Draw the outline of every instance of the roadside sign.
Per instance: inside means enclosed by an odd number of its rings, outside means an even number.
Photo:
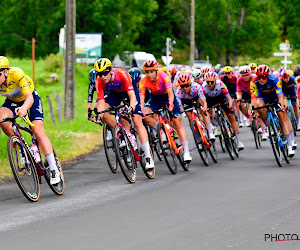
[[[274,52],[273,55],[276,56],[292,56],[292,53],[290,52]]]
[[[292,64],[292,61],[290,60],[282,60],[281,63],[286,64]]]
[[[280,50],[285,51],[289,51],[290,49],[290,44],[288,43],[280,43]]]
[[[172,56],[168,56],[168,63],[167,61],[167,57],[165,56],[163,56],[161,57],[165,65],[169,65],[171,62],[173,58]]]

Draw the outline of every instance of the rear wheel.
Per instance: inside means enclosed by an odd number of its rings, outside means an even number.
[[[177,134],[175,134],[174,138],[176,145],[177,149],[178,147],[179,152],[180,153],[176,155],[182,167],[185,171],[189,171],[189,164],[185,162],[184,161],[183,154],[184,156],[184,150]],[[181,149],[179,148],[182,147]]]
[[[257,149],[259,149],[261,146],[262,137],[261,132],[258,131],[260,130],[258,130],[260,126],[259,127],[259,123],[257,119],[256,118],[252,120],[251,129],[253,133],[254,137],[255,144]]]
[[[215,145],[215,141],[211,141],[210,139],[209,144],[210,142],[210,148],[208,148],[208,151],[213,161],[216,163],[218,162],[218,157]]]
[[[157,129],[158,141],[162,151],[162,154],[169,169],[172,174],[176,174],[177,172],[177,162],[176,157],[174,153],[174,151],[170,144],[168,140],[167,133],[164,128],[163,124],[159,123],[157,127]]]
[[[123,174],[126,179],[129,183],[135,183],[137,175],[136,170],[136,162],[133,154],[132,151],[133,150],[130,142],[124,131],[120,126],[116,126],[114,130],[113,139],[114,137],[114,143],[116,147],[116,156],[121,168]]]
[[[222,134],[224,139],[224,143],[228,153],[231,159],[233,160],[235,159],[234,156],[234,151],[232,145],[232,143],[230,137],[230,131],[227,131],[227,128],[223,122],[220,127],[221,127]]]
[[[202,140],[200,132],[197,125],[195,121],[194,120],[191,122],[191,126],[194,139],[197,149],[202,160],[204,164],[204,165],[208,166],[209,165],[208,152],[205,145]]]
[[[25,197],[30,201],[34,202],[38,201],[40,194],[40,188],[38,175],[36,171],[35,165],[27,148],[22,146],[20,141],[17,136],[14,135],[9,137],[8,142],[8,154],[9,160],[14,177],[20,189]]]
[[[140,140],[136,137],[137,139],[138,149],[138,153],[141,159],[140,162],[141,168],[142,166],[143,171],[145,174],[149,179],[153,179],[155,176],[155,168],[151,169],[146,169],[146,163],[145,154],[142,148]],[[151,146],[150,148],[150,153],[153,161],[153,154]]]
[[[112,129],[105,123],[103,127],[103,137],[104,149],[108,165],[110,169],[113,173],[116,173],[117,171],[118,163],[116,159],[115,146],[114,148],[113,137],[113,129]]]

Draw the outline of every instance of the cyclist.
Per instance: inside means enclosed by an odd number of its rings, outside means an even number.
[[[270,68],[266,65],[259,65],[256,69],[257,78],[253,79],[250,84],[251,98],[251,104],[255,107],[259,107],[263,106],[268,103],[279,102],[283,109],[277,111],[278,116],[283,128],[283,132],[287,139],[288,145],[288,156],[290,157],[294,156],[295,152],[293,148],[293,135],[292,137],[293,132],[291,123],[285,110],[286,104],[284,96],[282,91],[281,84],[278,84],[278,78],[274,75],[269,72],[271,72]],[[260,117],[264,122],[267,126],[267,113],[266,109],[260,109],[256,111],[259,113]]]
[[[198,69],[194,69],[192,73],[192,75],[194,82],[200,84],[198,85],[202,85],[203,82],[201,78],[201,70]]]
[[[214,105],[219,103],[222,104],[222,107],[228,118],[228,119],[232,126],[233,130],[236,135],[236,136],[238,143],[238,149],[243,151],[244,147],[244,146],[240,139],[240,137],[237,123],[236,122],[233,112],[232,99],[227,89],[225,84],[220,80],[218,79],[217,81],[218,76],[217,73],[213,72],[209,72],[204,75],[205,81],[203,84],[204,93],[206,97],[207,107],[210,108]],[[213,118],[215,114],[213,109],[209,109],[210,114],[211,114]]]
[[[297,87],[298,83],[294,76],[292,75],[290,70],[283,70],[281,73],[281,77],[278,83],[278,84],[282,86],[282,90],[284,95],[290,97],[291,101],[297,120],[297,130],[300,130],[300,120],[299,109],[297,103]]]
[[[192,158],[189,151],[187,133],[183,126],[181,118],[181,114],[179,104],[176,98],[174,100],[174,95],[169,77],[166,73],[158,70],[158,63],[153,60],[146,60],[143,65],[146,75],[141,81],[140,86],[140,93],[142,110],[144,110],[146,114],[150,113],[154,110],[158,110],[162,105],[168,105],[169,111],[173,111],[173,116],[171,119],[177,132],[178,132],[179,138],[184,148],[184,161],[187,163],[191,162]],[[153,115],[149,115],[144,118],[147,125],[157,130],[158,123],[153,117]],[[151,95],[149,102],[145,105],[144,98],[145,100],[145,93],[146,89],[150,89]]]
[[[202,82],[204,82],[204,78],[205,74],[211,71],[211,68],[207,66],[202,66],[201,69],[201,78]]]
[[[251,69],[251,74],[255,74],[255,69],[256,71],[257,65],[254,63],[250,63],[249,66]]]
[[[180,106],[183,106],[184,111],[193,107],[194,106],[194,102],[200,103],[202,105],[203,109],[199,108],[199,111],[203,118],[204,122],[206,125],[209,135],[209,139],[214,140],[215,140],[215,136],[213,132],[212,124],[211,123],[210,116],[206,115],[207,111],[207,105],[205,97],[202,86],[196,83],[197,82],[192,83],[191,81],[191,77],[190,75],[185,73],[181,73],[179,76],[178,80],[179,86],[176,91],[175,95],[178,101]],[[190,125],[192,120],[192,116],[191,112],[193,111],[189,111],[185,113],[189,119]]]
[[[94,68],[89,72],[89,82],[90,80],[88,91],[88,96],[87,109],[88,119],[90,118],[89,115],[89,109],[92,109],[93,99],[94,92],[96,91],[95,85],[96,81],[97,73]],[[96,108],[97,103],[97,99],[95,105]]]
[[[133,112],[135,115],[132,119],[140,139],[145,154],[146,162],[146,169],[150,169],[155,167],[153,160],[151,156],[149,142],[146,130],[142,122],[142,115],[137,86],[132,84],[131,78],[127,72],[123,69],[119,68],[112,69],[112,64],[110,60],[106,58],[101,58],[95,62],[94,69],[97,71],[96,86],[98,101],[97,107],[98,111],[102,111],[107,109],[111,106],[115,106],[120,104],[123,99],[127,99],[130,103],[129,112]],[[99,115],[99,119],[106,123],[111,128],[115,127],[116,123],[115,119],[107,112]],[[109,90],[105,98],[104,96],[104,89]],[[128,128],[125,123],[123,127]]]
[[[239,127],[243,127],[244,126],[243,121],[243,115],[239,108],[238,103],[237,105],[236,87],[237,78],[235,74],[234,75],[233,70],[231,66],[228,66],[224,67],[224,75],[222,75],[220,76],[220,80],[225,84],[228,90],[231,97],[234,101],[238,117],[239,123]]]
[[[10,67],[9,61],[5,56],[0,56],[0,95],[5,96],[6,98],[5,102],[0,108],[0,120],[17,115],[20,117],[25,117],[28,111],[29,115],[29,118],[35,126],[32,129],[40,146],[43,153],[44,154],[49,165],[50,173],[50,184],[53,185],[59,183],[61,179],[60,174],[57,168],[52,145],[48,137],[45,132],[43,120],[43,110],[42,101],[38,93],[34,88],[34,84],[31,78],[23,72],[23,70],[17,67]],[[0,123],[1,128],[8,137],[14,134],[11,122]]]
[[[240,76],[237,81],[237,94],[238,102],[243,105],[240,105],[240,109],[247,119],[246,122],[246,126],[250,126],[250,118],[247,107],[244,104],[244,100],[251,100],[250,85],[251,80],[252,80],[257,77],[255,76],[257,75],[251,74],[251,69],[249,66],[245,65],[240,68]],[[260,125],[261,123],[262,134],[262,138],[264,141],[267,140],[268,136],[266,132],[266,127],[264,123],[263,123],[261,119],[259,119]]]
[[[171,71],[170,72],[171,76],[171,80],[172,84],[173,84],[175,76],[177,72],[177,68],[176,67],[172,67]]]

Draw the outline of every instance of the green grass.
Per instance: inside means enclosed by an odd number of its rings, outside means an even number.
[[[51,68],[44,63],[48,60],[39,60],[35,62],[35,87],[40,95],[43,103],[44,113],[44,121],[46,132],[49,137],[61,160],[65,160],[76,157],[81,154],[86,153],[101,143],[101,137],[99,132],[101,127],[91,122],[86,119],[86,110],[89,80],[88,79],[88,74],[91,68],[86,66],[76,65],[76,117],[74,120],[64,121],[63,119],[62,123],[58,123],[57,108],[53,92],[51,91],[55,90],[57,94],[61,94],[63,98],[63,88],[61,80],[63,73],[60,68]],[[0,179],[8,178],[12,176],[7,156],[7,136],[1,131],[0,138]],[[31,60],[8,58],[11,66],[15,66],[21,68],[28,75],[32,78],[32,64]],[[51,100],[54,107],[56,119],[56,126],[52,122],[46,95],[51,95]],[[44,80],[50,77],[50,74],[54,72],[58,74],[58,83],[48,83]],[[0,106],[4,102],[5,98],[0,95]]]

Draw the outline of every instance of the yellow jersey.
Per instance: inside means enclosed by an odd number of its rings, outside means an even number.
[[[24,100],[25,100],[24,94],[28,93],[32,93],[34,89],[34,84],[32,80],[29,76],[24,73],[22,69],[15,67],[10,67],[8,71],[8,77],[6,83],[1,84],[0,87],[0,95],[4,96],[9,99],[15,102],[20,102]]]

